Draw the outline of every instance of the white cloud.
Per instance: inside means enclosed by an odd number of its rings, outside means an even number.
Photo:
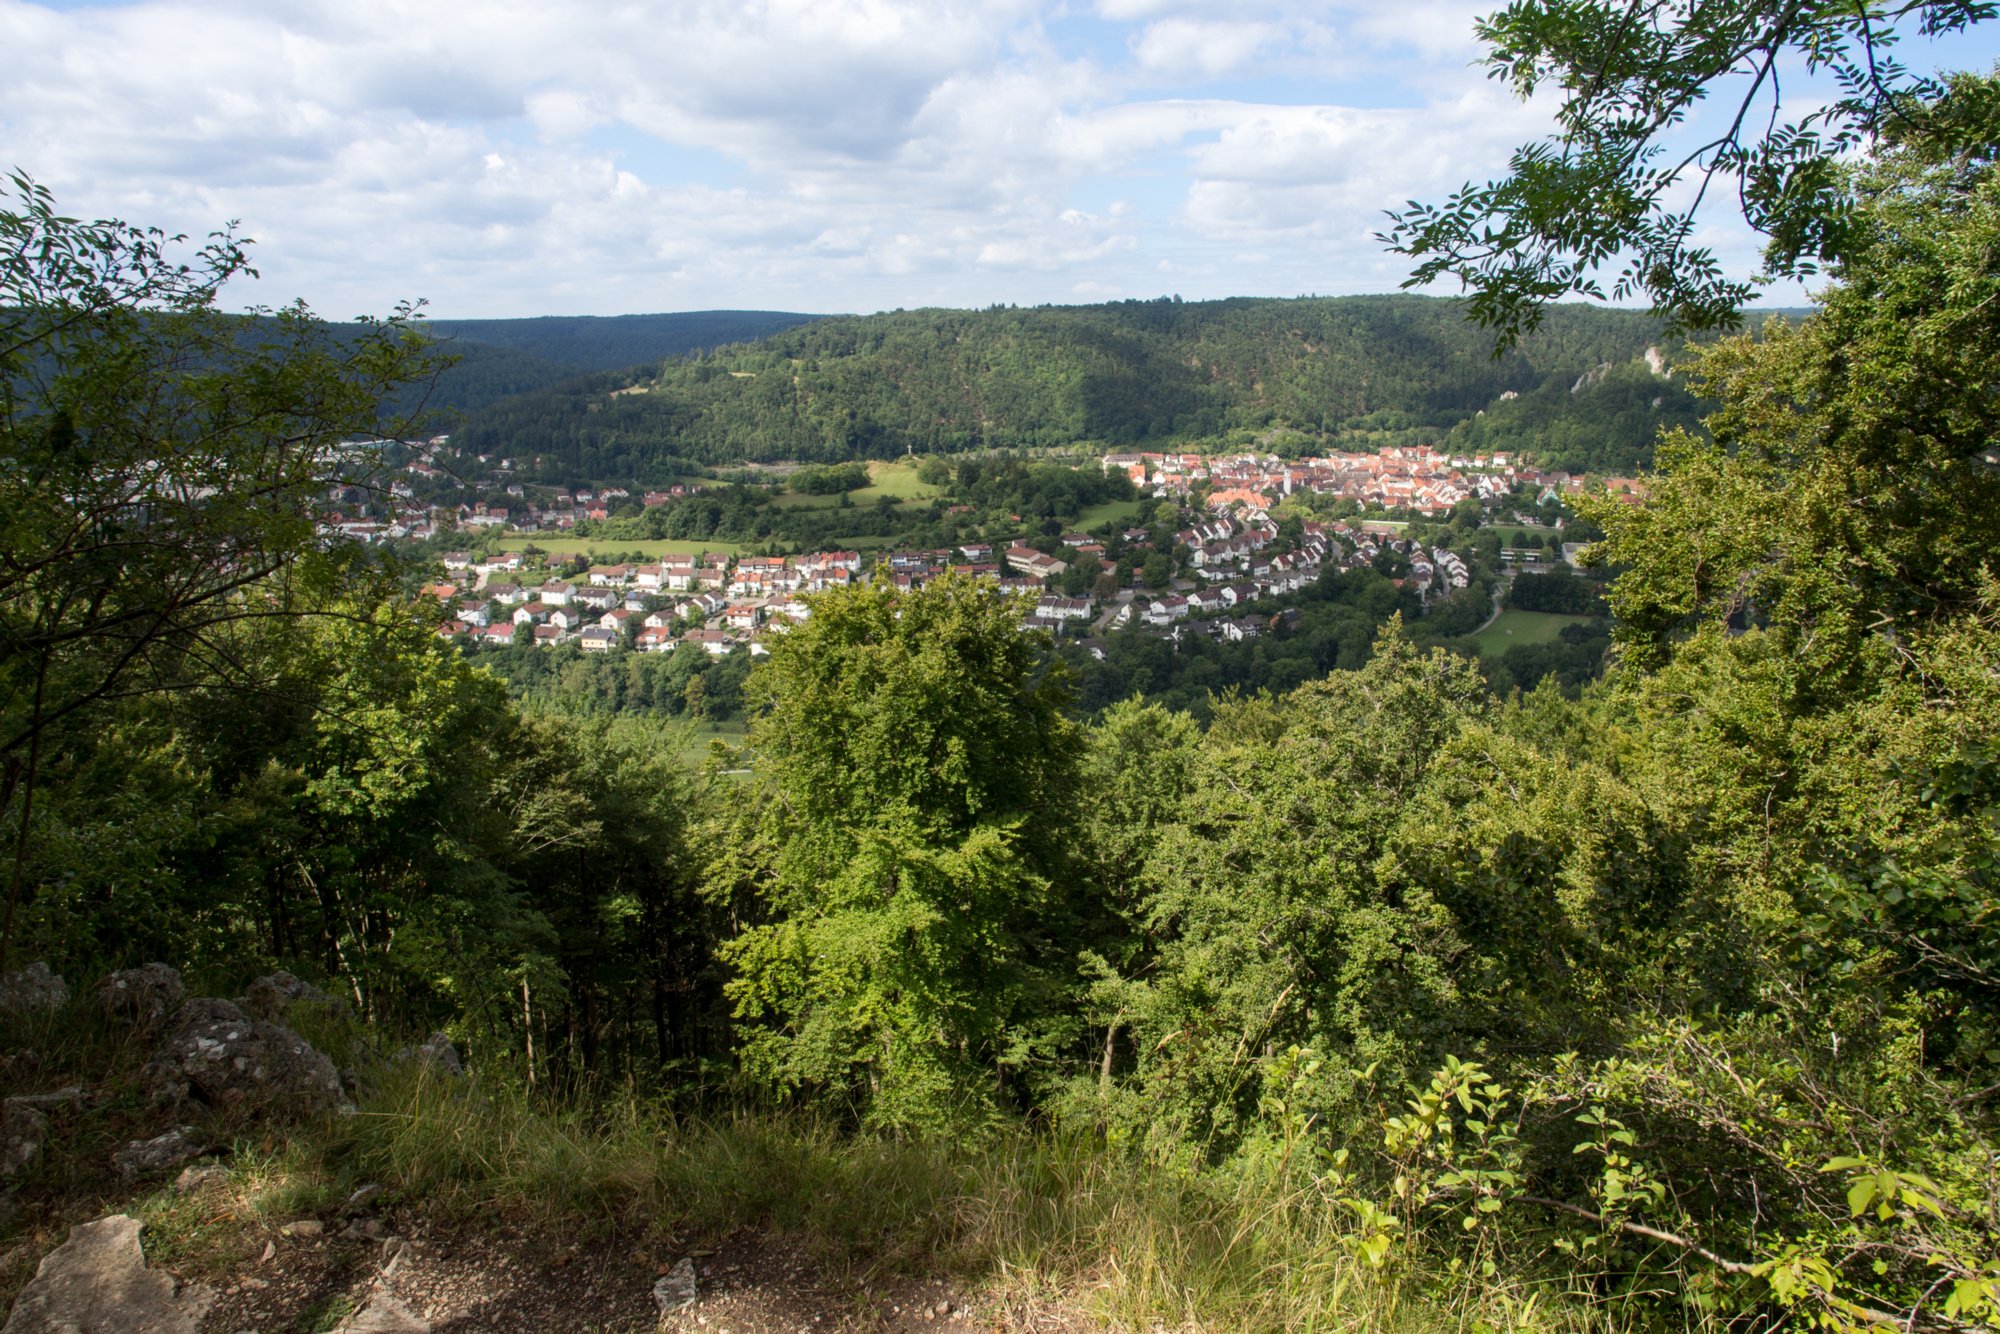
[[[233,216],[257,239],[262,301],[303,294],[328,315],[382,310],[400,296],[430,296],[440,315],[680,309],[711,305],[831,309],[1069,299],[1087,291],[1149,293],[1170,280],[1199,295],[1384,286],[1380,250],[1365,239],[1384,205],[1488,173],[1540,125],[1457,60],[1428,65],[1366,5],[1100,0],[1098,41],[1076,37],[1062,11],[1025,0],[694,0],[612,6],[496,0],[449,6],[406,0],[156,0],[58,11],[0,0],[0,41],[10,72],[0,84],[0,160],[38,176],[71,212],[115,214],[198,234]],[[1204,83],[1284,72],[1291,78],[1372,65],[1374,107],[1272,105],[1200,95]]]
[[[1236,72],[1289,37],[1288,29],[1273,23],[1187,19],[1175,17],[1148,24],[1135,38],[1131,48],[1140,65],[1150,72],[1172,75],[1214,77]]]

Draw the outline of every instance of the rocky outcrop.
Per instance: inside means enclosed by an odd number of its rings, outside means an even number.
[[[21,1099],[7,1099],[0,1107],[0,1177],[14,1176],[27,1172],[40,1160],[47,1131],[47,1119],[43,1112]]]
[[[0,1014],[22,1015],[59,1009],[68,1004],[70,997],[69,987],[61,976],[52,972],[46,962],[37,961],[22,969],[0,974]]]
[[[193,1136],[193,1128],[184,1126],[147,1140],[133,1141],[114,1155],[113,1162],[121,1177],[128,1182],[167,1171],[201,1155],[205,1149]]]
[[[465,1073],[462,1061],[453,1044],[443,1032],[433,1032],[423,1043],[414,1047],[401,1049],[397,1054],[396,1061],[414,1064],[436,1074],[460,1077]]]
[[[189,1002],[168,1021],[165,1041],[147,1070],[147,1082],[156,1100],[171,1106],[194,1100],[215,1109],[280,1119],[293,1119],[331,1112],[345,1101],[342,1086],[332,1061],[289,1028],[273,1022],[253,1019],[227,1001],[204,998]]]
[[[141,1223],[130,1216],[117,1215],[75,1227],[68,1239],[43,1259],[34,1278],[22,1292],[0,1334],[194,1334],[215,1296],[196,1283],[179,1287],[169,1275],[147,1270],[139,1242]]]
[[[281,1020],[292,1005],[302,1003],[324,1008],[331,1012],[345,1009],[341,1002],[320,988],[286,971],[279,971],[259,978],[250,984],[238,1005],[253,1018],[273,1022]]]
[[[149,1033],[159,1028],[187,997],[186,988],[178,971],[162,963],[149,963],[138,968],[119,970],[106,975],[96,987],[95,1002],[100,1012],[112,1019],[126,1021]]]

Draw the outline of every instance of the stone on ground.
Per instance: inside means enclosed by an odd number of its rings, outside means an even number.
[[[47,1118],[42,1112],[23,1100],[10,1098],[0,1105],[0,1176],[11,1176],[26,1172],[40,1159],[47,1130]]]
[[[52,972],[45,961],[37,961],[22,969],[0,974],[0,1013],[22,1014],[59,1009],[66,1005],[70,998],[69,988],[62,977]]]
[[[693,1258],[684,1258],[675,1265],[671,1271],[656,1282],[653,1288],[653,1294],[662,1318],[692,1305],[698,1298],[697,1278]]]
[[[35,1277],[22,1292],[0,1334],[196,1334],[201,1318],[214,1300],[214,1293],[198,1284],[178,1286],[170,1275],[147,1270],[139,1242],[141,1223],[130,1216],[116,1215],[74,1228],[66,1241],[42,1260]]]
[[[204,1150],[202,1145],[192,1137],[192,1127],[182,1126],[148,1140],[133,1141],[114,1155],[113,1162],[122,1179],[131,1181],[176,1167],[201,1154]]]
[[[377,1291],[362,1308],[337,1327],[335,1334],[429,1334],[430,1326],[393,1295],[384,1291]]]
[[[450,1039],[443,1032],[433,1032],[423,1043],[415,1047],[400,1049],[394,1059],[399,1063],[413,1063],[436,1074],[458,1077],[465,1073],[462,1061]]]

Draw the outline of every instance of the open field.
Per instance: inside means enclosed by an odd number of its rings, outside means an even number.
[[[623,553],[638,553],[650,558],[668,555],[691,555],[706,552],[734,555],[740,554],[742,549],[739,545],[711,540],[701,541],[619,539],[602,539],[522,534],[505,539],[500,545],[506,550],[519,550],[532,546],[557,554],[583,554],[593,560]]]
[[[1594,618],[1580,616],[1509,609],[1502,612],[1492,624],[1472,637],[1482,656],[1498,656],[1511,647],[1527,644],[1545,644],[1555,641],[1562,629],[1569,625],[1585,623]]]
[[[739,719],[720,722],[685,722],[671,725],[680,729],[682,741],[680,752],[683,760],[691,764],[705,760],[709,755],[711,742],[720,741],[731,747],[739,747],[744,743],[746,732],[744,723]]]
[[[885,494],[908,500],[930,499],[942,493],[941,488],[925,484],[918,478],[918,464],[908,461],[870,463],[871,485],[862,492],[856,493],[857,502],[865,495],[871,498]]]
[[[886,496],[906,501],[927,500],[941,494],[941,489],[919,481],[917,464],[908,461],[878,462],[869,463],[870,485],[848,493],[854,506],[873,505]],[[833,508],[839,506],[839,495],[807,495],[788,492],[772,501],[774,505],[785,508]]]
[[[1555,529],[1542,529],[1503,525],[1493,529],[1499,536],[1504,547],[1532,547],[1540,549],[1546,536],[1561,536]]]
[[[1080,513],[1075,523],[1076,531],[1089,531],[1110,522],[1129,524],[1135,521],[1145,507],[1146,502],[1138,500],[1108,502],[1087,508]]]

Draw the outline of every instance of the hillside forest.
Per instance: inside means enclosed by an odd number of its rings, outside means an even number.
[[[1646,314],[1574,306],[1554,308],[1536,334],[1500,356],[1457,301],[1412,296],[1188,302],[1170,298],[1094,306],[904,311],[820,319],[753,342],[705,349],[639,371],[582,378],[492,402],[468,414],[454,441],[468,452],[516,459],[549,481],[628,478],[660,483],[693,466],[779,460],[818,462],[1107,442],[1151,448],[1202,441],[1303,453],[1318,449],[1437,442],[1441,448],[1532,452],[1544,466],[1573,471],[1628,472],[1649,460],[1652,441],[1662,428],[1695,428],[1701,411],[1684,382],[1667,372],[1683,345]]]
[[[1994,83],[1963,77],[1939,103],[1957,137],[1903,136],[1852,167],[1856,241],[1812,314],[1699,344],[1675,379],[1710,404],[1699,426],[1660,434],[1645,497],[1587,499],[1612,614],[1612,669],[1582,690],[1505,689],[1386,607],[1364,643],[1280,689],[1219,691],[1197,713],[1137,694],[1099,708],[993,583],[963,578],[825,593],[743,678],[744,753],[693,765],[657,717],[581,718],[527,709],[445,643],[393,565],[315,542],[300,509],[328,461],[433,351],[397,319],[335,344],[301,314],[247,345],[208,299],[243,260],[222,241],[192,271],[164,262],[145,233],[65,221],[30,191],[9,224],[53,255],[38,304],[7,296],[0,513],[0,825],[9,852],[0,968],[41,960],[75,979],[159,958],[220,989],[281,965],[342,995],[386,1043],[447,1031],[516,1129],[430,1159],[366,1158],[386,1181],[515,1200],[527,1124],[562,1126],[561,1190],[583,1221],[672,1207],[643,1178],[590,1157],[630,1124],[655,1146],[692,1125],[812,1125],[807,1142],[1023,1162],[980,1146],[1049,1145],[1156,1189],[1256,1274],[1236,1308],[1135,1214],[1055,1245],[1099,1285],[1129,1284],[1134,1320],[1341,1328],[1364,1299],[1418,1328],[1971,1330],[2000,1323],[2000,934],[2000,465],[2000,183]],[[1614,367],[1599,387],[1629,405],[1644,391],[1616,369],[1653,338],[1638,317],[1552,314],[1517,355],[1465,358],[1452,305],[1368,300],[1295,303],[1280,334],[1248,303],[831,319],[663,368],[615,409],[540,398],[576,468],[645,467],[656,419],[695,458],[769,451],[812,461],[966,445],[975,415],[1039,439],[1440,422],[1514,387],[1524,425],[1560,409],[1535,348]],[[1060,1183],[966,1170],[922,1207],[961,1220]],[[370,1103],[344,1143],[472,1102]],[[56,1217],[60,1181],[26,1183],[14,1233]],[[1408,360],[1400,387],[1354,372],[1363,345]],[[64,262],[110,253],[116,281],[63,283]]]

